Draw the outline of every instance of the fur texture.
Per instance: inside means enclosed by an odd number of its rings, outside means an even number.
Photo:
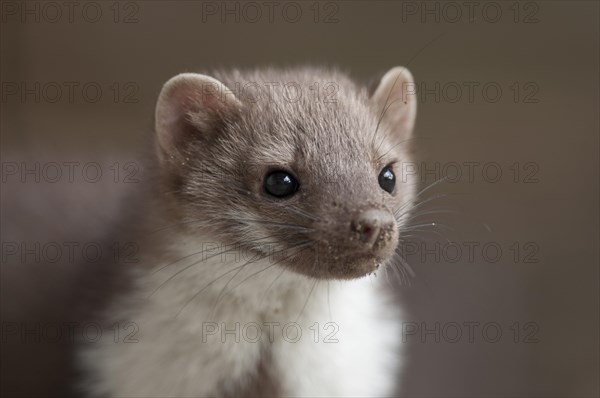
[[[129,396],[237,396],[251,394],[287,396],[385,396],[394,393],[400,362],[400,314],[381,285],[387,272],[392,272],[402,226],[409,213],[414,194],[414,181],[397,181],[393,193],[380,188],[378,177],[385,167],[410,158],[406,149],[414,121],[416,103],[405,91],[412,78],[404,68],[394,68],[384,76],[372,94],[338,71],[299,67],[291,70],[217,71],[210,76],[191,74],[179,75],[165,84],[156,108],[158,175],[155,192],[150,195],[140,235],[142,262],[132,273],[136,286],[115,300],[107,313],[108,325],[134,323],[137,343],[121,344],[110,338],[83,347],[80,358],[89,375],[81,387],[90,395]],[[286,170],[300,182],[296,194],[286,199],[273,198],[263,191],[264,176],[273,170]],[[362,239],[366,230],[356,220],[364,220],[369,213],[368,230],[376,229],[374,238]]]

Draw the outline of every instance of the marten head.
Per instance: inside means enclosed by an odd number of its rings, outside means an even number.
[[[415,182],[400,174],[399,163],[409,161],[407,149],[414,125],[416,110],[412,76],[405,68],[395,67],[386,73],[371,90],[356,84],[341,72],[309,68],[247,72],[218,72],[211,75],[186,73],[175,76],[164,85],[156,107],[157,148],[168,192],[179,209],[179,215],[187,233],[216,241],[235,244],[260,256],[269,256],[277,265],[316,278],[349,279],[363,276],[390,262],[399,244],[399,233],[411,208]]]

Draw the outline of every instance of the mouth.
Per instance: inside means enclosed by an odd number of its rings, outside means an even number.
[[[349,254],[339,255],[319,256],[312,252],[311,255],[298,256],[286,264],[289,268],[298,273],[314,278],[328,280],[326,279],[346,280],[360,278],[375,272],[385,264],[388,259],[369,254]]]
[[[329,278],[336,279],[353,279],[363,277],[377,271],[380,267],[384,260],[375,256],[365,255],[359,256],[350,256],[343,258],[336,262],[327,264],[326,270],[329,275]]]
[[[335,240],[330,236],[330,240],[314,240],[308,239],[304,236],[288,236],[289,239],[279,242],[275,249],[260,253],[259,257],[267,257],[270,263],[284,268],[292,272],[312,278],[326,280],[344,280],[357,279],[376,272],[387,264],[395,254],[397,245],[392,243],[393,237],[384,243],[379,241],[369,245],[361,243],[357,244],[353,242],[336,244]]]

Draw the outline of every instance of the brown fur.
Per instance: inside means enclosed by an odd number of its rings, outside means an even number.
[[[267,69],[255,71],[216,71],[211,75],[224,84],[222,90],[191,89],[192,83],[175,90],[185,91],[186,128],[178,124],[168,137],[159,137],[161,156],[164,160],[169,188],[176,192],[173,199],[182,206],[185,219],[199,221],[190,228],[201,227],[225,242],[238,242],[257,254],[266,255],[264,243],[244,242],[244,234],[248,227],[261,229],[264,236],[276,236],[274,246],[285,256],[281,264],[304,274],[319,278],[355,278],[373,271],[394,253],[398,236],[398,219],[382,231],[375,245],[364,245],[352,229],[354,220],[364,211],[374,209],[391,215],[404,204],[409,189],[400,182],[392,195],[378,187],[378,175],[384,166],[406,160],[406,145],[401,145],[410,133],[389,125],[385,117],[380,124],[383,104],[371,100],[366,88],[358,85],[338,71],[310,68],[288,70]],[[281,200],[266,195],[262,188],[264,177],[271,170],[287,170],[300,182],[300,190],[289,199]],[[303,88],[292,100],[283,87],[286,82]],[[307,240],[314,243],[297,255],[296,245]],[[333,87],[334,96],[310,88]],[[177,92],[172,101],[181,101]]]

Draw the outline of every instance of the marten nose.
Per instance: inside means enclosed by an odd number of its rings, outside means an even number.
[[[389,235],[389,231],[393,230],[394,224],[393,216],[389,212],[376,209],[369,209],[358,214],[351,223],[351,229],[358,235],[358,239],[366,244],[371,246],[383,239],[385,235]]]

